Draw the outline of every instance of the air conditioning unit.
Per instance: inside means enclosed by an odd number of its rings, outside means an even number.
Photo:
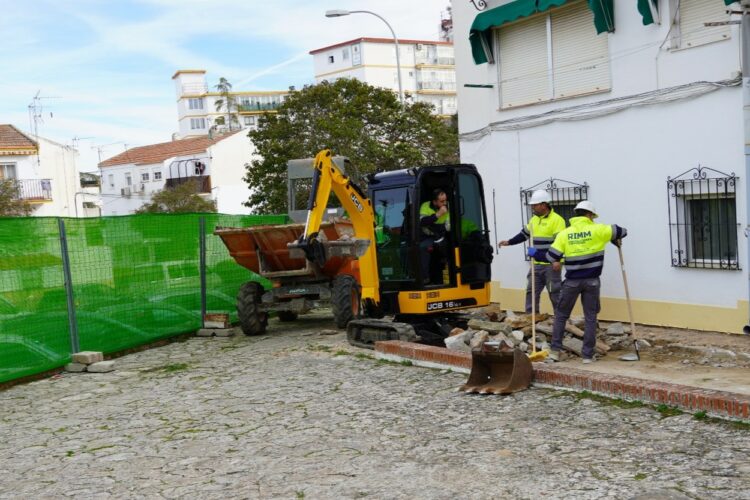
[[[130,196],[131,194],[131,187],[129,186],[127,187],[121,188],[121,195],[124,196]]]

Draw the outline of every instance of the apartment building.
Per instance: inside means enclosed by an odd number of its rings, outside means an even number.
[[[217,201],[218,212],[230,214],[249,214],[249,209],[243,205],[251,193],[243,179],[245,172],[245,164],[252,160],[254,151],[251,141],[241,130],[232,133],[195,137],[133,148],[99,163],[101,181],[102,215],[124,215],[132,213],[151,200],[153,193],[191,181],[196,183],[200,195]]]
[[[217,101],[227,101],[223,96],[207,83],[205,70],[187,70],[177,70],[173,77],[177,99],[178,129],[177,137],[181,139],[208,135],[209,133],[224,132],[240,129],[252,129],[257,126],[259,115],[268,112],[272,112],[281,105],[289,91],[237,91],[233,89],[229,95],[234,102],[231,112],[236,118],[237,122],[227,118],[226,102],[217,109]],[[222,125],[217,124],[217,118],[221,118],[218,122],[225,121]]]
[[[436,114],[444,116],[456,114],[456,80],[454,50],[453,44],[447,41],[405,40],[399,40],[400,70],[403,90],[407,98],[415,102],[427,102],[433,106]],[[316,84],[326,80],[331,81],[341,78],[355,78],[371,85],[391,89],[398,93],[398,77],[395,45],[393,39],[363,37],[312,50],[315,78]]]
[[[74,148],[40,137],[33,137],[24,133],[11,124],[0,124],[0,179],[14,179],[19,186],[19,198],[33,206],[32,216],[57,216],[74,217],[82,211],[82,200],[76,195],[80,190],[79,173],[76,161],[78,153]]]

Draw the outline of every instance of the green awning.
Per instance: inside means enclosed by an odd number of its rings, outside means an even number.
[[[475,64],[480,64],[488,62],[488,55],[491,55],[492,45],[492,30],[503,25],[534,14],[544,12],[552,8],[561,6],[570,0],[516,0],[478,14],[471,26],[469,39],[471,44],[472,54]],[[588,5],[594,16],[594,22],[597,33],[614,32],[614,11],[613,0],[587,0]]]
[[[638,0],[637,5],[638,10],[642,17],[643,21],[643,25],[653,24],[655,21],[652,14],[651,6],[658,11],[658,3],[653,0]]]

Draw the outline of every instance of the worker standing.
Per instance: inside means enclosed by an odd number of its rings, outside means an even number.
[[[535,313],[539,313],[539,307],[540,299],[543,288],[547,288],[553,309],[557,308],[561,283],[561,275],[560,270],[554,270],[546,258],[546,254],[554,240],[556,235],[566,227],[565,220],[550,207],[551,198],[548,192],[544,190],[538,190],[533,192],[527,203],[531,208],[533,215],[529,223],[515,236],[509,240],[499,241],[499,247],[519,244],[533,237],[533,246],[529,248],[529,254],[534,262],[535,288]],[[528,272],[527,279],[525,310],[527,314],[532,313],[531,278],[531,271]]]
[[[579,295],[581,299],[585,321],[582,355],[584,364],[593,362],[596,339],[597,316],[600,309],[600,277],[604,262],[604,249],[609,241],[618,246],[627,234],[626,229],[616,225],[606,225],[593,222],[598,216],[592,202],[582,200],[574,209],[576,217],[570,219],[571,226],[560,232],[547,253],[547,258],[558,272],[561,266],[560,260],[565,259],[566,275],[561,290],[560,299],[556,310],[549,359],[559,361],[560,352],[563,348],[562,341],[567,321]]]

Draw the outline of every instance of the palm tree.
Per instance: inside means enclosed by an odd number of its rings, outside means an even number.
[[[218,117],[214,122],[218,125],[224,125],[228,127],[230,131],[233,129],[233,125],[235,124],[239,125],[239,120],[236,111],[236,99],[231,93],[232,85],[226,78],[221,77],[218,84],[215,87],[222,97],[216,100],[215,103],[216,111],[220,112],[224,107],[226,111],[226,118],[222,116]]]

